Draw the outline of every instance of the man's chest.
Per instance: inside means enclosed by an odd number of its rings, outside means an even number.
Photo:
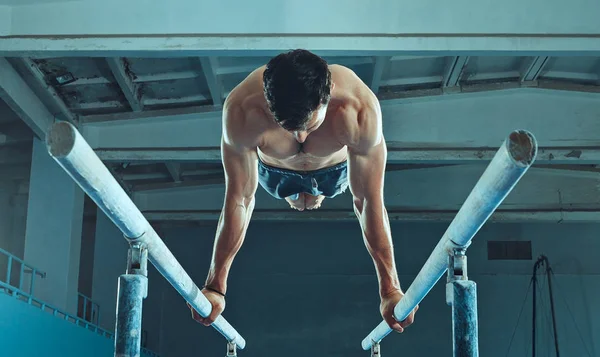
[[[337,153],[344,148],[344,145],[340,144],[333,135],[326,135],[326,133],[318,133],[314,132],[303,143],[299,143],[292,135],[271,135],[265,138],[263,144],[260,148],[263,153],[277,160],[286,160],[301,157],[326,158]]]

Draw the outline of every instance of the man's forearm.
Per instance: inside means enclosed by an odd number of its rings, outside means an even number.
[[[362,200],[360,206],[355,207],[357,216],[361,226],[366,247],[373,260],[376,270],[378,278],[380,291],[380,296],[384,296],[389,292],[397,290],[401,288],[396,269],[392,239],[387,212],[382,204],[376,201],[371,203],[366,200]]]
[[[247,206],[239,204],[225,204],[220,217],[215,240],[210,268],[206,281],[206,285],[223,293],[227,291],[227,280],[231,266],[236,255],[243,243],[248,225],[251,217],[254,206],[254,200],[251,200]]]

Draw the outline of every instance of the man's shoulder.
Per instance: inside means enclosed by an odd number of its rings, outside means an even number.
[[[344,96],[340,104],[336,110],[336,115],[337,131],[345,134],[343,140],[346,144],[351,146],[356,145],[362,142],[374,140],[376,141],[380,134],[381,124],[381,108],[377,99],[368,88],[355,87]]]
[[[236,146],[242,146],[246,147],[257,146],[263,133],[267,127],[266,113],[260,102],[261,98],[258,94],[242,95],[234,94],[227,99],[223,107],[223,136],[226,141]]]

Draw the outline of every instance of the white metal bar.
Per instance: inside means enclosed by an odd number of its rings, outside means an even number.
[[[79,185],[123,233],[128,240],[133,240],[147,246],[151,261],[157,269],[194,309],[205,317],[210,315],[212,306],[145,218],[81,135],[74,126],[66,122],[53,124],[46,139],[49,153],[59,164]],[[212,326],[231,342],[235,342],[242,350],[245,346],[245,339],[220,315]]]
[[[534,161],[537,153],[537,143],[533,135],[528,132],[520,130],[512,132],[500,148],[479,180],[431,254],[401,300],[394,309],[394,316],[399,321],[404,320],[415,307],[428,293],[441,277],[447,269],[448,257],[454,248],[467,247],[475,235],[517,183]],[[361,343],[364,350],[370,349],[373,344],[379,342],[392,331],[386,322],[382,321]]]
[[[113,75],[130,106],[133,111],[138,112],[143,111],[143,104],[141,100],[141,95],[139,87],[133,80],[126,67],[124,60],[126,59],[110,57],[105,59]]]
[[[11,275],[12,271],[13,259],[12,255],[9,255],[8,258],[7,268],[6,277],[6,281],[10,286],[11,280]]]

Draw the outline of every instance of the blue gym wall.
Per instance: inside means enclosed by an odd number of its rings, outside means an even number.
[[[289,357],[312,355],[316,353],[331,356],[368,356],[360,348],[360,341],[379,321],[377,284],[371,259],[365,250],[357,223],[271,223],[255,222],[250,225],[247,239],[234,263],[229,282],[227,305],[224,315],[247,339],[248,349],[239,353],[244,356],[263,356],[270,353],[282,353]],[[481,356],[489,357],[526,356],[531,344],[531,290],[517,325],[517,321],[529,286],[534,261],[487,261],[487,240],[532,240],[534,259],[542,253],[548,256],[557,276],[555,290],[559,340],[562,354],[570,356],[588,356],[582,340],[593,357],[600,348],[600,325],[591,317],[600,315],[600,308],[592,302],[600,298],[600,262],[596,259],[600,244],[596,238],[600,224],[489,224],[482,230],[468,252],[470,277],[478,283]],[[172,289],[165,286],[156,271],[151,269],[149,299],[145,305],[144,324],[149,334],[149,347],[168,357],[196,355],[222,355],[226,344],[219,334],[192,321],[184,302]],[[450,309],[445,303],[444,285],[440,282],[422,303],[414,325],[403,334],[389,336],[382,345],[384,355],[442,356],[451,354],[451,324]],[[447,224],[393,223],[393,230],[398,268],[403,287],[407,287],[444,231]],[[173,252],[199,285],[204,281],[210,258],[215,225],[197,227],[164,226],[159,228]],[[546,280],[541,280],[543,291],[539,297],[538,350],[541,355],[552,353],[549,305]],[[515,337],[508,351],[513,331]]]
[[[330,355],[365,356],[358,345],[365,334],[379,322],[377,287],[372,262],[364,247],[357,223],[279,223],[251,222],[247,239],[233,266],[225,316],[248,340],[248,348],[240,355],[257,356],[282,350],[289,356],[306,356],[318,350]],[[515,336],[508,356],[526,356],[531,347],[531,291],[528,297],[518,325],[517,321],[529,284],[533,261],[486,261],[486,240],[532,240],[534,257],[544,253],[548,256],[557,275],[556,303],[561,353],[571,356],[587,356],[584,343],[593,357],[600,351],[600,324],[592,318],[600,314],[596,301],[600,296],[600,263],[597,259],[600,243],[597,238],[599,224],[487,224],[469,249],[469,273],[479,286],[480,344],[482,356],[505,357],[514,331]],[[151,267],[149,292],[144,311],[144,328],[148,333],[148,347],[167,357],[189,356],[193,354],[222,355],[225,341],[213,330],[193,323],[183,301]],[[119,232],[100,214],[99,221],[85,229],[82,246],[82,269],[80,289],[89,290],[92,284],[92,298],[98,290],[114,305],[116,278],[123,270],[126,245]],[[451,344],[450,308],[445,305],[443,284],[438,284],[423,302],[415,324],[402,335],[388,337],[383,344],[383,353],[404,353],[408,355],[433,356],[448,355]],[[444,223],[408,223],[394,222],[392,226],[398,267],[403,285],[407,287],[446,227]],[[204,281],[211,253],[215,224],[199,226],[161,225],[157,227],[171,249],[199,285]],[[3,184],[0,196],[1,247],[22,257],[27,196],[14,186]],[[550,327],[548,294],[545,288],[540,298],[538,348],[541,354],[550,354],[553,344]],[[1,336],[33,336],[40,323],[32,320],[30,326],[5,324]],[[30,307],[19,301],[21,308],[12,308],[10,304],[0,304],[2,321],[8,321]],[[103,328],[113,328],[114,307],[101,302]],[[103,274],[95,269],[93,283],[89,259],[113,268]],[[62,329],[51,327],[56,344],[65,339]],[[108,242],[108,249],[95,249],[89,244],[98,244]],[[38,310],[28,316],[48,319]],[[563,301],[568,296],[568,308]]]
[[[114,355],[114,341],[60,318],[47,312],[43,312],[37,307],[24,303],[9,295],[0,293],[0,334],[2,343],[1,350],[1,356],[14,356],[27,357],[31,356],[90,357],[109,357]],[[141,356],[149,356],[143,352]]]

